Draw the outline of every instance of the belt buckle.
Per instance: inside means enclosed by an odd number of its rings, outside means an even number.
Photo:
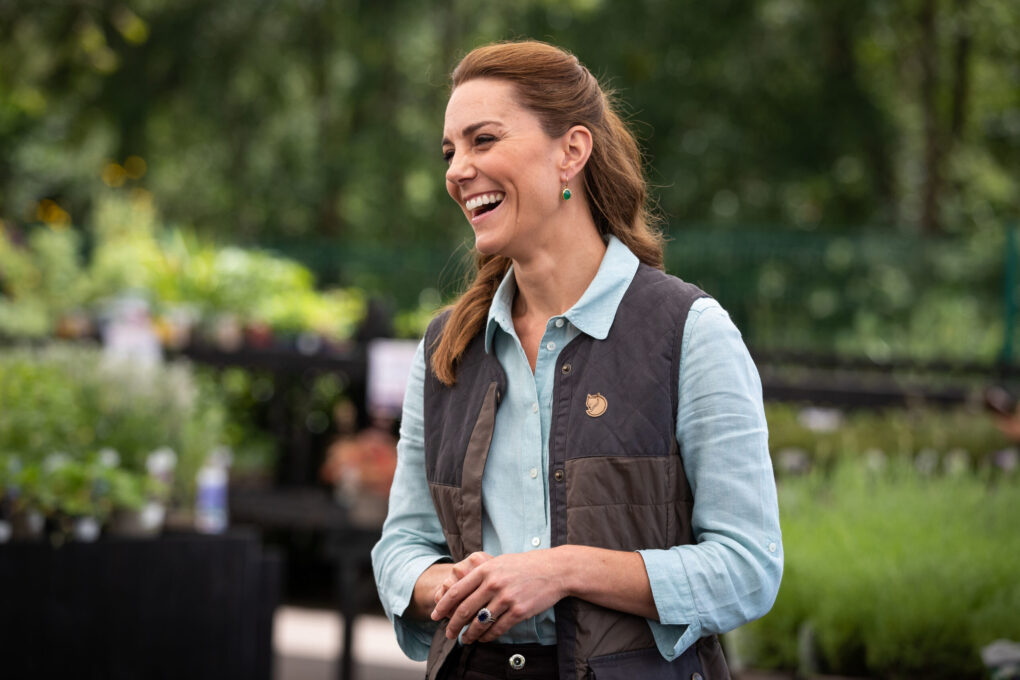
[[[509,664],[511,668],[516,671],[522,670],[524,668],[526,661],[524,656],[519,653],[514,653],[509,659]]]

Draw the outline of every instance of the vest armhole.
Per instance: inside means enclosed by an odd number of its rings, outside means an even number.
[[[710,297],[707,293],[690,284],[686,284],[690,288],[685,291],[687,299],[681,306],[679,316],[674,335],[672,351],[671,388],[672,413],[674,440],[678,422],[680,378],[680,370],[682,362],[683,342],[687,322],[691,308],[697,300]]]

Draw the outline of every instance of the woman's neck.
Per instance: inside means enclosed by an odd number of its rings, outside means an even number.
[[[544,324],[550,318],[564,313],[578,301],[596,275],[606,251],[606,245],[592,224],[590,229],[583,229],[576,231],[560,243],[550,243],[536,249],[525,258],[513,259],[517,291],[513,305],[512,314],[515,320],[523,319]]]

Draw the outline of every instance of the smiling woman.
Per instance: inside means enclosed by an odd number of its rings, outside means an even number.
[[[473,679],[522,673],[531,678],[728,678],[726,663],[716,635],[764,614],[774,601],[782,571],[781,537],[758,376],[736,329],[720,306],[696,287],[662,273],[662,240],[645,208],[646,192],[638,147],[595,78],[574,56],[541,42],[487,45],[468,54],[454,70],[442,139],[447,188],[474,232],[478,268],[475,281],[451,308],[434,320],[420,346],[407,388],[389,514],[373,558],[380,595],[404,651],[414,658],[429,657],[428,678]]]

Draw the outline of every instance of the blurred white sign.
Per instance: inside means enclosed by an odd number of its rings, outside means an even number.
[[[103,329],[104,355],[107,361],[119,362],[130,361],[142,367],[153,367],[162,361],[162,349],[150,318],[148,303],[143,299],[129,296],[125,296],[114,301],[107,310],[108,320]]]
[[[411,340],[376,339],[369,342],[368,350],[367,401],[369,413],[374,417],[399,418],[407,382],[417,347],[419,341]]]

